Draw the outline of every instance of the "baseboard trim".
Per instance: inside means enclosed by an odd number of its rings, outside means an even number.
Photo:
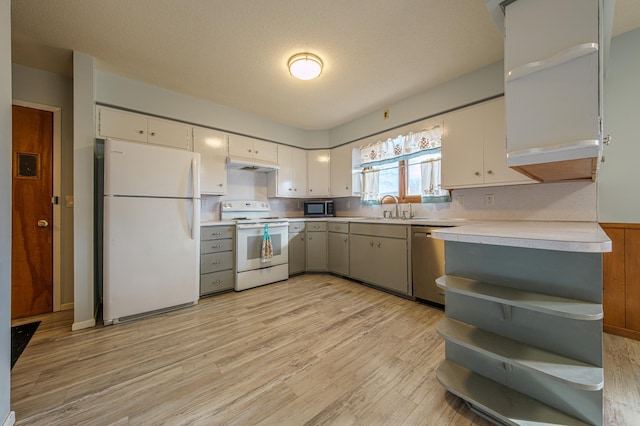
[[[13,411],[11,411],[6,418],[3,423],[2,426],[13,426],[15,423],[15,412]]]
[[[603,324],[603,331],[607,333],[616,335],[636,340],[640,340],[640,332],[638,331],[632,330],[625,328],[610,325],[606,324]]]
[[[72,303],[61,304],[60,309],[61,311],[72,310],[74,309],[74,303],[72,302]]]
[[[96,323],[95,319],[89,319],[91,320],[87,320],[79,322],[74,322],[72,326],[72,331],[75,331],[83,329],[95,327]]]

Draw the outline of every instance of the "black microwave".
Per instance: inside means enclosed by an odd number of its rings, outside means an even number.
[[[334,201],[304,201],[304,217],[312,217],[335,216]]]

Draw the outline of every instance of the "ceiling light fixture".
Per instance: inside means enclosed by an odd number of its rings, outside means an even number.
[[[288,62],[289,70],[292,76],[302,80],[310,80],[316,78],[321,74],[323,66],[322,60],[316,55],[309,53],[300,53],[291,57]]]

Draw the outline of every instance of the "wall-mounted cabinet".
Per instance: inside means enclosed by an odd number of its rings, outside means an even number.
[[[193,129],[193,151],[201,154],[200,183],[201,194],[218,195],[224,195],[227,191],[227,172],[226,168],[227,146],[227,142],[226,135],[222,132],[210,129],[195,127]]]
[[[519,0],[505,5],[505,81],[508,165],[540,181],[556,181],[595,178],[602,152],[602,72],[605,42],[609,40],[614,1],[604,0]]]
[[[307,152],[308,164],[308,190],[307,195],[311,197],[328,197],[331,195],[330,188],[330,161],[331,157],[330,150],[326,149],[319,150],[312,150]]]
[[[191,127],[181,123],[149,117],[144,115],[127,112],[105,107],[98,107],[96,110],[97,114],[96,121],[96,137],[101,139],[110,138],[141,142],[187,150],[191,150]]]
[[[330,195],[333,197],[350,197],[358,194],[354,193],[354,189],[353,180],[354,180],[353,167],[352,148],[350,144],[331,149],[330,156]]]
[[[535,183],[535,181],[509,168],[506,163],[505,132],[505,109],[504,98],[502,97],[462,109],[449,114],[444,117],[444,133],[442,145],[442,186],[447,189]]]
[[[307,154],[306,150],[291,147],[283,145],[278,145],[277,150],[279,170],[269,173],[268,178],[268,197],[280,197],[301,198],[307,196]]]
[[[231,156],[272,164],[277,164],[277,144],[239,135],[229,134],[229,156]]]

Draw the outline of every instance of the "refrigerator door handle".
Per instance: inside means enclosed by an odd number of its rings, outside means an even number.
[[[195,155],[192,159],[191,165],[192,187],[193,194],[192,198],[200,198],[199,177],[199,172],[198,161]]]

